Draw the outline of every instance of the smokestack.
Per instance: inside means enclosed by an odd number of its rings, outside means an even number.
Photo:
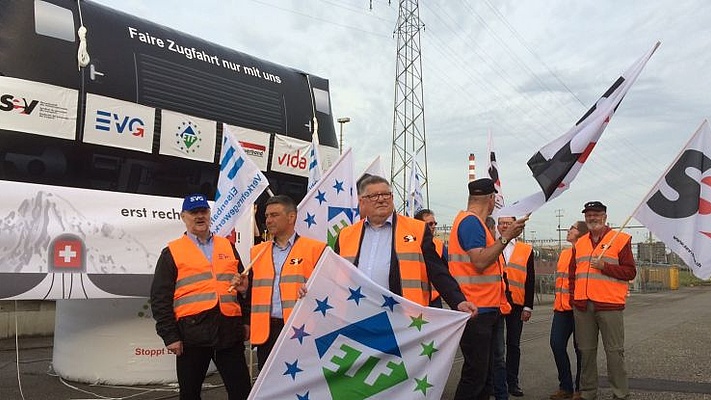
[[[470,182],[476,179],[475,166],[475,155],[471,153],[469,155],[468,176],[468,181]]]

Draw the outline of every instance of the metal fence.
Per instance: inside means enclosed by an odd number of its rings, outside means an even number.
[[[635,292],[653,292],[669,290],[675,290],[679,288],[679,274],[680,268],[675,265],[660,264],[649,266],[637,266],[637,274],[634,280],[630,282],[630,291]],[[536,292],[543,294],[553,294],[555,286],[555,274],[536,274]]]

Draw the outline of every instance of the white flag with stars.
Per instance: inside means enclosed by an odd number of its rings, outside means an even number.
[[[353,160],[350,147],[341,156],[326,172],[316,185],[310,189],[297,208],[297,217],[296,230],[299,235],[308,237],[325,242],[332,247],[338,234],[343,227],[351,225],[359,219],[357,197],[353,169]]]
[[[456,351],[469,314],[450,310],[420,306],[388,291],[370,280],[348,261],[335,254],[330,248],[325,250],[309,280],[307,295],[297,302],[250,394],[250,399],[283,399],[306,400],[340,399],[440,399],[446,384]]]

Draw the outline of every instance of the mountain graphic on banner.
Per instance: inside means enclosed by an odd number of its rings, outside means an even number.
[[[24,200],[17,209],[0,219],[0,243],[2,247],[0,254],[0,263],[3,267],[3,272],[13,272],[2,277],[4,283],[0,287],[0,299],[19,296],[33,289],[46,295],[38,298],[86,298],[89,294],[84,292],[80,285],[86,286],[90,283],[74,283],[74,296],[70,290],[64,294],[52,275],[66,275],[68,279],[75,279],[67,275],[82,275],[77,280],[89,279],[102,292],[128,296],[147,295],[158,254],[151,252],[139,241],[124,231],[104,222],[100,223],[87,219],[67,200],[50,192],[38,191],[35,197]],[[53,274],[49,269],[50,265],[58,266],[56,262],[50,259],[50,246],[56,238],[61,238],[70,233],[86,245],[84,262],[86,274]],[[125,248],[124,252],[110,255],[102,253],[100,249]],[[137,268],[145,270],[146,274],[125,274]],[[88,235],[93,239],[87,243]],[[142,261],[146,264],[137,267]]]

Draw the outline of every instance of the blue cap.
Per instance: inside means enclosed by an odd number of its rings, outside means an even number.
[[[185,197],[183,202],[182,211],[191,211],[200,208],[205,208],[209,209],[210,207],[208,203],[205,195],[201,194],[192,194]]]

